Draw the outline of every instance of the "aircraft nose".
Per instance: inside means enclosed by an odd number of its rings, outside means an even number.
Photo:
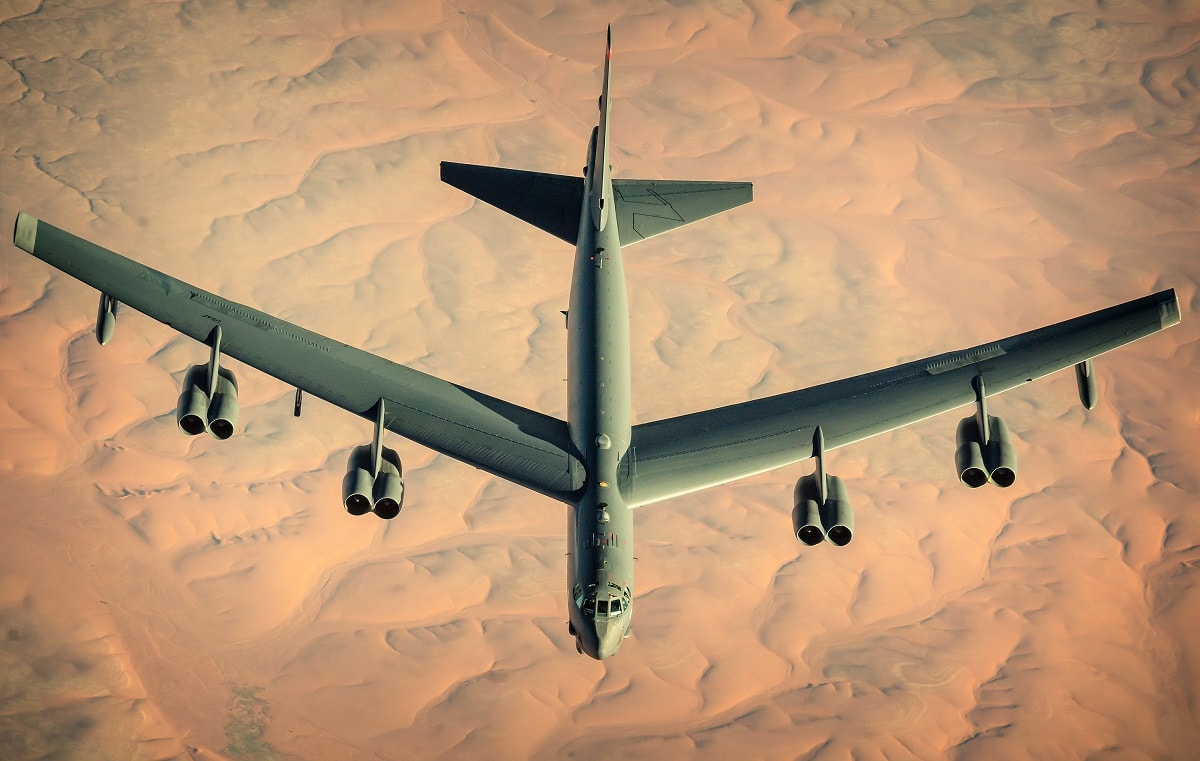
[[[603,636],[600,639],[597,658],[601,660],[609,658],[617,653],[622,642],[622,633],[618,627],[614,626]]]
[[[624,627],[622,622],[614,621],[610,622],[597,622],[592,626],[586,628],[580,639],[581,645],[584,652],[591,657],[598,660],[604,660],[616,654],[621,646],[624,634]]]
[[[581,651],[588,654],[588,657],[603,660],[617,654],[625,636],[624,622],[616,621],[600,621],[584,626],[578,637]]]

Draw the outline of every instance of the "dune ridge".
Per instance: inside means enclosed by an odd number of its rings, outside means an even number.
[[[125,308],[110,346],[94,343],[95,293],[7,244],[0,251],[0,634],[0,755],[15,758],[664,758],[1187,758],[1200,746],[1200,625],[1197,349],[1197,12],[1194,6],[1051,2],[917,4],[864,2],[663,4],[344,2],[222,5],[121,0],[89,8],[17,3],[0,12],[0,220],[25,211],[187,281],[387,358],[561,417],[569,248],[437,181],[441,159],[577,174],[594,118],[604,26],[614,25],[613,161],[617,177],[753,180],[755,203],[628,250],[636,420],[645,421],[785,391],[965,347],[1173,286],[1185,310],[1181,326],[1097,360],[1103,403],[1087,414],[1067,373],[1011,391],[992,405],[1016,435],[1021,474],[1012,489],[964,490],[952,475],[954,419],[947,415],[830,453],[857,506],[857,537],[847,548],[800,548],[789,533],[791,487],[803,464],[639,511],[634,636],[605,664],[578,658],[566,630],[563,508],[398,438],[409,494],[398,520],[351,519],[337,503],[345,459],[370,426],[313,398],[294,421],[290,387],[240,366],[242,430],[227,442],[182,437],[172,418],[181,378],[206,350]]]

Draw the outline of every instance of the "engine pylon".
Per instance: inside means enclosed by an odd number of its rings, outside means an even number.
[[[402,508],[404,493],[404,485],[401,460],[395,451],[383,446],[383,433],[385,429],[385,401],[381,398],[377,404],[375,434],[372,444],[354,447],[349,458],[347,473],[343,480],[343,505],[350,514],[359,516],[372,511],[380,518],[387,520],[397,517]]]
[[[217,324],[210,335],[211,354],[208,365],[193,365],[185,375],[182,390],[177,406],[177,422],[180,429],[188,435],[197,435],[205,431],[222,440],[230,438],[234,432],[239,415],[238,388],[236,378],[232,372],[220,365],[221,327]]]
[[[816,468],[814,473],[800,478],[795,485],[792,518],[794,535],[803,545],[814,546],[824,539],[840,547],[848,544],[853,537],[854,525],[853,510],[841,478],[826,474],[824,462],[825,446],[823,430],[819,425],[814,433],[813,445]]]
[[[988,414],[984,381],[982,375],[977,375],[972,383],[976,393],[976,414],[962,419],[959,423],[956,435],[955,467],[961,482],[971,488],[977,488],[989,482],[1006,489],[1015,482],[1017,470],[1017,459],[1006,424],[999,418]]]

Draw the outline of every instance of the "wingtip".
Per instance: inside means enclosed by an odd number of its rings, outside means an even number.
[[[19,212],[16,220],[13,240],[15,245],[29,253],[33,253],[35,248],[37,227],[38,222],[37,218],[23,212]]]
[[[1177,324],[1181,321],[1181,309],[1178,297],[1174,289],[1172,288],[1159,293],[1159,309],[1161,326],[1165,328],[1173,326]]]

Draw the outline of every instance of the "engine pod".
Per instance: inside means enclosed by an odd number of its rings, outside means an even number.
[[[1007,488],[1015,482],[1017,470],[1017,458],[1011,442],[1011,436],[1005,423],[999,417],[990,417],[989,426],[992,437],[988,442],[985,457],[988,470],[988,477],[995,484],[1003,488]]]
[[[232,372],[225,368],[219,368],[218,373],[218,380],[215,393],[209,403],[207,414],[208,430],[215,437],[222,440],[230,438],[234,431],[239,415],[238,390],[236,379]]]
[[[362,515],[370,512],[373,506],[373,484],[371,454],[371,445],[357,446],[352,450],[348,461],[347,472],[343,480],[343,505],[350,515]]]
[[[828,494],[825,504],[821,506],[821,520],[827,540],[838,546],[844,546],[850,542],[853,536],[854,526],[853,510],[847,492],[841,479],[835,476],[827,476]]]
[[[206,430],[207,424],[209,400],[206,389],[208,368],[206,365],[193,365],[187,372],[184,379],[183,388],[177,407],[177,422],[180,430],[189,435],[198,435]]]
[[[401,511],[404,493],[404,481],[402,475],[402,466],[398,455],[394,450],[384,447],[381,454],[380,471],[374,482],[373,489],[373,511],[379,518],[387,520],[395,518]]]
[[[955,466],[961,482],[971,488],[979,488],[988,482],[988,475],[984,461],[983,452],[983,445],[980,439],[977,421],[973,415],[962,419],[958,425],[956,437],[957,447],[955,457]]]
[[[815,475],[806,475],[797,480],[794,491],[794,505],[792,516],[793,532],[799,542],[808,546],[813,546],[823,541],[825,537],[821,519],[819,499],[819,492]]]

